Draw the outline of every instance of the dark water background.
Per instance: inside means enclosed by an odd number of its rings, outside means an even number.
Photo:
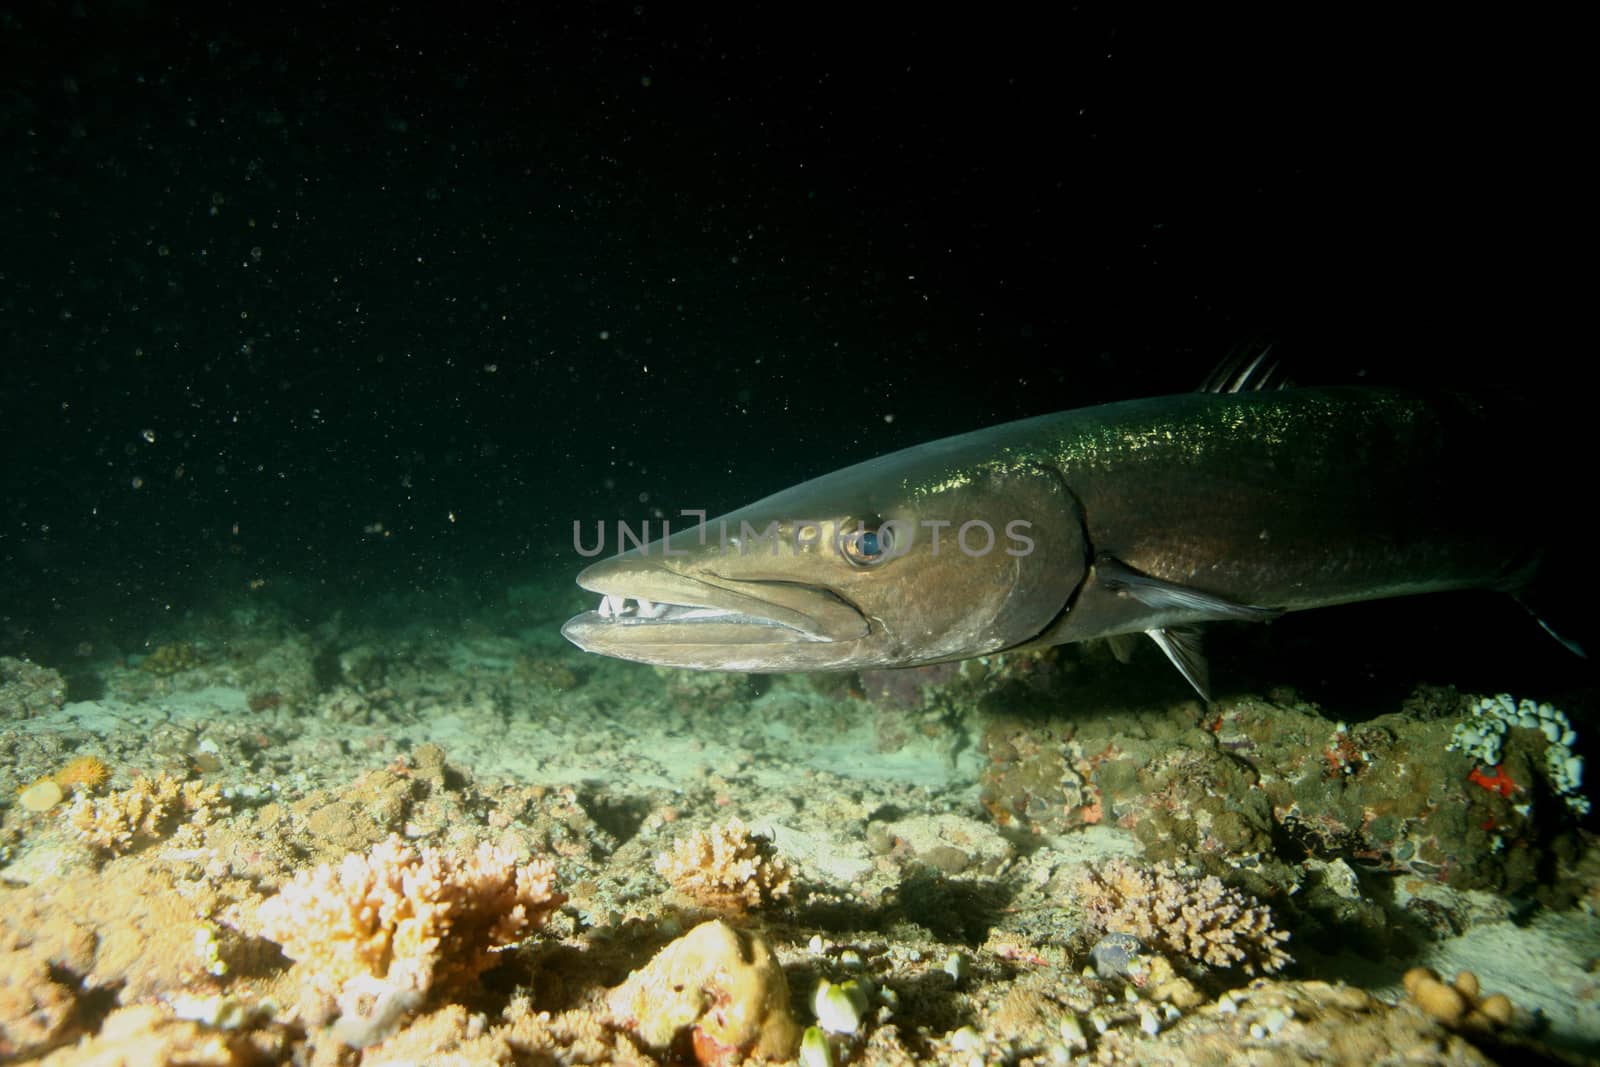
[[[1570,267],[1581,137],[1562,27],[1453,13],[1448,21],[1330,10],[1320,22],[1272,8],[1157,15],[1089,5],[1032,16],[973,10],[950,16],[749,5],[736,16],[690,5],[190,5],[86,4],[0,8],[0,478],[0,652],[56,656],[98,633],[126,642],[260,581],[305,615],[386,602],[496,605],[508,584],[575,569],[571,521],[726,508],[843,464],[952,432],[1087,403],[1190,389],[1232,348],[1270,337],[1300,381],[1512,383],[1570,398],[1573,340],[1553,324],[1583,292]]]

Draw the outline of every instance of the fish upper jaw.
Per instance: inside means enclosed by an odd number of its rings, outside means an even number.
[[[653,560],[617,558],[593,564],[578,576],[578,585],[602,596],[597,609],[572,617],[561,629],[566,638],[587,651],[664,666],[742,670],[824,669],[847,652],[818,646],[852,645],[869,635],[870,623],[856,608],[827,588],[786,581],[736,580],[712,574],[691,576],[673,571]]]

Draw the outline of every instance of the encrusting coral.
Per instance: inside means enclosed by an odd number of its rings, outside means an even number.
[[[77,992],[70,982],[58,980],[48,960],[35,953],[0,943],[0,1061],[36,1052],[58,1042],[69,1031],[77,1009]]]
[[[204,662],[202,655],[193,643],[186,641],[175,641],[158,645],[140,662],[139,669],[143,671],[161,676],[168,676],[198,667]]]
[[[266,1028],[233,1030],[221,1029],[183,1018],[175,1018],[168,1009],[156,1004],[137,1004],[118,1008],[105,1018],[94,1034],[84,1036],[76,1046],[64,1048],[42,1060],[46,1065],[69,1064],[75,1067],[132,1067],[136,1065],[162,1065],[166,1067],[247,1067],[288,1062],[288,1051],[281,1031]]]
[[[792,1014],[787,980],[770,945],[759,934],[738,930],[721,920],[710,920],[670,944],[607,996],[607,1004],[615,1023],[630,1031],[649,1048],[664,1051],[685,1040],[702,1067],[726,1067],[752,1057],[776,1061],[793,1056],[801,1031]]]
[[[310,1001],[302,1005],[318,1021],[341,1015],[337,1036],[347,1044],[364,1046],[380,1038],[421,1003],[430,989],[469,982],[497,961],[497,951],[513,944],[544,923],[566,898],[555,890],[555,871],[548,861],[536,858],[519,866],[513,853],[487,844],[464,856],[429,847],[417,849],[392,836],[363,855],[351,853],[336,867],[327,863],[299,875],[259,908],[259,931],[300,964]]]
[[[163,771],[154,778],[138,774],[129,788],[98,798],[80,795],[66,814],[68,823],[84,841],[97,848],[120,853],[171,832],[183,819],[196,826],[205,826],[222,803],[219,785],[202,786],[199,782],[179,780]]]
[[[1447,983],[1434,971],[1425,967],[1414,967],[1403,975],[1403,985],[1408,997],[1424,1011],[1448,1027],[1487,1031],[1509,1026],[1515,1014],[1513,1004],[1505,994],[1483,996],[1477,976],[1471,971],[1461,970],[1452,983]]]
[[[1195,878],[1181,874],[1168,862],[1146,869],[1117,857],[1079,879],[1078,893],[1090,925],[1097,932],[1131,934],[1148,946],[1216,967],[1240,966],[1247,974],[1276,971],[1292,961],[1280,946],[1290,935],[1274,928],[1271,911],[1250,896],[1227,887],[1214,876]]]
[[[736,817],[721,825],[715,825],[678,840],[670,852],[659,855],[655,868],[677,891],[696,903],[711,910],[737,914],[789,896],[794,868],[777,853],[770,839],[752,834],[744,822]]]

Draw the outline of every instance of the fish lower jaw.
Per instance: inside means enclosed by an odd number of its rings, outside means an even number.
[[[784,632],[792,637],[812,641],[827,640],[820,635],[809,633],[774,619],[747,613],[731,608],[678,604],[616,594],[604,594],[596,611],[587,616],[601,623],[620,626],[648,626],[652,624],[675,624],[716,623],[765,628]]]

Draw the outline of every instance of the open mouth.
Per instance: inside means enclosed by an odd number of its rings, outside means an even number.
[[[826,588],[781,580],[732,579],[713,574],[692,577],[667,570],[653,562],[619,558],[596,563],[579,575],[578,585],[601,596],[598,608],[571,618],[562,633],[585,650],[626,657],[667,646],[788,645],[848,641],[865,635],[870,627],[859,611]]]
[[[773,626],[793,628],[775,619],[739,611],[732,608],[672,603],[616,594],[604,594],[599,606],[593,614],[614,624],[629,625],[664,623],[700,623],[715,622]],[[818,640],[826,639],[817,635],[803,634]]]

